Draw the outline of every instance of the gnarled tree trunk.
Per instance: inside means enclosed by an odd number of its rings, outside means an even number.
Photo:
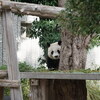
[[[61,53],[60,64],[59,69],[62,70],[79,69],[83,69],[85,68],[86,58],[86,47],[87,47],[89,42],[91,38],[91,36],[89,35],[85,36],[72,34],[68,32],[65,29],[62,33],[62,44]],[[56,98],[55,100],[87,100],[87,96],[86,81],[84,80],[55,80],[54,85],[55,94],[54,94]]]
[[[86,60],[86,49],[91,38],[91,36],[89,35],[85,36],[79,35],[77,35],[70,33],[66,30],[62,30],[61,38],[62,42],[61,54],[59,68],[61,70],[79,69],[85,68]],[[86,81],[84,80],[55,80],[54,84],[54,88],[55,92],[54,97],[57,97],[53,100],[87,100],[87,96]],[[65,3],[65,0],[58,0],[58,5],[63,7]]]
[[[83,69],[85,68],[86,60],[87,50],[86,50],[88,43],[90,39],[90,36],[87,35],[87,36],[78,35],[72,34],[68,32],[65,30],[62,32],[62,45],[61,54],[60,61],[60,65],[59,69],[61,70],[72,69]]]
[[[81,80],[55,80],[54,88],[55,92],[55,97],[57,97],[53,100],[87,100],[87,99],[86,84],[84,80],[79,81]]]

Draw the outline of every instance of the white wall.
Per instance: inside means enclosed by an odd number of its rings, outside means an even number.
[[[38,63],[39,56],[40,58],[43,54],[43,51],[41,47],[40,49],[39,43],[39,39],[38,38],[36,39],[26,38],[22,40],[18,47],[18,53],[17,51],[18,61],[21,62],[26,62],[28,64],[33,66],[34,68],[39,67],[39,61]]]
[[[100,67],[100,45],[99,47],[95,47],[92,49],[88,51],[87,57],[86,68],[96,69],[96,68]]]

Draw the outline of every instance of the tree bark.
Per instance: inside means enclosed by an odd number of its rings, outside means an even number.
[[[84,80],[83,81],[81,80],[82,81],[78,80],[55,80],[54,88],[55,92],[55,95],[56,99],[54,100],[87,100],[87,99],[86,84]]]
[[[60,65],[59,69],[61,70],[65,70],[68,69],[66,70],[75,69],[83,69],[85,68],[86,60],[87,51],[86,49],[88,44],[87,39],[91,40],[90,39],[90,38],[87,37],[89,36],[75,35],[74,33],[74,35],[65,30],[62,32],[62,45],[61,54],[60,61]]]
[[[86,35],[88,36],[76,35],[74,33],[74,35],[66,30],[62,30],[61,35],[62,44],[61,53],[59,68],[60,70],[64,70],[79,69],[83,69],[85,68],[86,60],[86,49],[90,40],[91,36]],[[54,88],[55,92],[54,97],[56,97],[55,100],[87,100],[87,96],[86,81],[84,80],[55,80],[54,84]],[[58,0],[58,5],[62,7],[64,6],[65,2],[65,0]]]
[[[76,35],[74,33],[74,35],[65,30],[63,30],[61,36],[62,34],[61,41],[62,39],[62,44],[61,53],[59,69],[62,70],[80,69],[84,69],[85,68],[86,58],[86,51],[87,51],[86,49],[91,38],[91,36],[87,35],[88,36]],[[56,98],[56,100],[87,100],[87,96],[86,81],[84,80],[55,80],[54,85],[55,94],[54,94]]]

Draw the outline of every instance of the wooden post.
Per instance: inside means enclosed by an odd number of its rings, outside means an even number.
[[[0,87],[0,100],[4,100],[3,99],[4,87]]]
[[[43,80],[45,79],[39,80],[31,79],[30,82],[30,92],[31,90],[30,96],[30,100],[48,100],[48,80]]]
[[[8,70],[8,79],[12,80],[16,80],[20,81],[20,75],[18,67],[16,49],[14,32],[13,23],[12,13],[9,11],[4,11],[2,12],[3,22],[4,33],[3,36],[5,37],[3,37],[5,40],[6,51],[7,57],[7,65],[8,67],[7,66]],[[21,87],[20,85],[19,88],[11,88],[11,100],[23,100],[22,92]]]

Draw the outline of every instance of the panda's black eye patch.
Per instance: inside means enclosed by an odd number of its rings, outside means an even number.
[[[55,52],[53,51],[50,53],[53,54]]]
[[[60,55],[60,50],[58,50],[57,51]]]

